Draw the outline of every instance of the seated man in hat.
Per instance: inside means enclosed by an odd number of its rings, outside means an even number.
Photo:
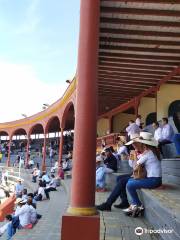
[[[97,156],[96,159],[96,190],[99,191],[105,191],[105,168],[102,164],[103,160],[101,156]]]

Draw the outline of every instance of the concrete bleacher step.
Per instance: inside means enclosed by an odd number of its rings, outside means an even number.
[[[179,183],[180,185],[180,158],[172,158],[170,159],[163,159],[162,162],[162,170],[163,182],[169,183],[170,182],[178,185]]]
[[[180,187],[176,185],[165,185],[164,188],[151,190],[143,189],[140,190],[140,194],[144,205],[145,207],[145,217],[148,221],[148,222],[152,224],[155,229],[161,229],[172,230],[172,233],[167,234],[163,233],[160,234],[163,240],[176,240],[180,239],[180,200],[179,202],[180,196]]]

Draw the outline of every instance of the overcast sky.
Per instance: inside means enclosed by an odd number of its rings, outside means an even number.
[[[71,79],[74,75],[76,71],[79,24],[79,16],[80,0],[73,0],[69,1],[63,0],[0,0],[0,90],[0,97],[1,101],[0,108],[0,122],[15,120],[21,118],[21,114],[26,114],[29,116],[37,112],[41,111],[43,103],[52,103],[61,97],[67,86],[66,79]]]

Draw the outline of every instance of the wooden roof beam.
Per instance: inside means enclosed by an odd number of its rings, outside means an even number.
[[[114,84],[118,86],[118,85],[120,86],[122,84],[129,86],[136,84],[139,84],[137,85],[147,87],[150,86],[155,85],[157,82],[156,81],[152,82],[148,83],[150,82],[140,81],[130,81],[121,79],[115,80],[110,79],[112,78],[103,79],[105,78],[99,78],[98,81],[98,83],[102,83],[107,84],[105,83],[110,83]]]
[[[157,70],[167,72],[172,70],[172,67],[162,66],[152,66],[146,65],[130,64],[114,63],[106,62],[102,62],[98,65],[101,67],[102,66],[112,67],[110,66],[115,67],[126,69],[140,69],[153,70]]]
[[[130,3],[148,3],[159,4],[163,3],[164,4],[173,4],[171,5],[176,4],[180,4],[180,0],[113,0],[115,2],[121,2],[125,3],[123,2]],[[103,0],[103,2],[112,2],[112,0],[107,0]]]
[[[110,111],[106,112],[106,113],[101,115],[100,117],[106,116],[110,114],[111,115],[113,115],[117,113],[117,112],[121,112],[125,110],[129,109],[129,108],[134,106],[136,101],[137,101],[137,98],[141,98],[147,96],[153,92],[157,92],[161,85],[167,82],[171,79],[178,74],[180,74],[180,66],[174,68],[168,75],[162,78],[162,80],[160,80],[156,86],[157,87],[152,87],[146,90],[139,95],[127,102],[117,107]]]
[[[140,54],[126,53],[110,52],[103,51],[99,51],[99,57],[107,57],[105,56],[112,57],[123,57],[127,58],[144,59],[148,59],[148,60],[150,59],[155,61],[159,60],[164,61],[162,60],[166,61],[164,60],[171,61],[180,61],[180,57],[179,56],[175,56],[171,55],[170,56],[164,55],[163,56],[157,55],[152,55],[147,53],[142,55]]]
[[[115,18],[101,17],[100,20],[101,23],[104,23],[119,24],[136,25],[139,26],[153,26],[168,27],[172,27],[176,28],[180,27],[180,22],[176,21],[177,22],[167,21],[150,20],[144,20],[128,19]]]
[[[153,44],[158,46],[163,45],[174,46],[178,46],[179,48],[179,44],[180,45],[178,40],[176,41],[160,40],[156,39],[158,40],[140,39],[131,39],[127,38],[111,37],[100,37],[100,42],[104,42],[111,43],[111,42],[116,43],[125,43],[142,44]]]
[[[130,63],[131,64],[136,64],[156,66],[158,65],[163,66],[178,66],[179,64],[178,60],[177,62],[166,62],[162,61],[148,60],[131,59],[125,58],[124,57],[120,58],[108,57],[108,56],[106,57],[99,57],[99,61],[100,63],[103,62],[116,62],[124,64]]]
[[[132,30],[120,28],[111,28],[101,27],[100,29],[100,33],[118,34],[131,35],[149,36],[165,37],[178,38],[180,37],[180,33],[178,32],[170,32],[162,31],[164,32],[160,31],[152,31],[144,30],[134,29]]]
[[[99,66],[99,70],[106,70],[119,73],[124,72],[128,72],[130,71],[134,73],[141,73],[157,76],[164,76],[168,74],[168,72],[156,71],[145,70],[137,69],[123,69],[116,67],[118,68],[114,67],[111,67]]]
[[[139,15],[157,16],[167,16],[176,17],[180,16],[180,11],[163,10],[157,9],[147,9],[133,8],[113,7],[107,6],[109,7],[101,6],[100,10],[102,14],[103,13],[107,13],[114,14],[112,13],[123,15],[121,14],[125,14],[132,15],[130,14]]]
[[[159,78],[159,81],[162,77],[163,76],[159,75],[155,77],[156,76],[140,73],[142,74],[138,74],[134,72],[116,72],[104,70],[99,70],[99,75],[104,74],[102,75],[110,76],[121,77],[125,78],[123,77],[129,78],[129,77],[137,79],[137,78],[142,79],[144,79],[146,81],[145,79],[154,80],[158,80]]]
[[[167,48],[153,47],[155,48],[149,47],[142,47],[134,46],[136,47],[124,46],[120,46],[116,45],[116,46],[114,45],[100,44],[100,49],[115,50],[127,51],[130,52],[128,51],[142,52],[155,53],[159,53],[180,54],[180,49],[175,49],[171,48],[165,49]]]

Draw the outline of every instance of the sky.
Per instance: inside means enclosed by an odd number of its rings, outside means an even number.
[[[22,118],[21,113],[30,116],[42,110],[43,103],[51,104],[61,97],[68,85],[65,81],[68,79],[72,79],[76,72],[78,43],[80,8],[80,0],[73,0],[69,1],[65,0],[0,0],[0,97],[1,101],[0,108],[0,123]]]

